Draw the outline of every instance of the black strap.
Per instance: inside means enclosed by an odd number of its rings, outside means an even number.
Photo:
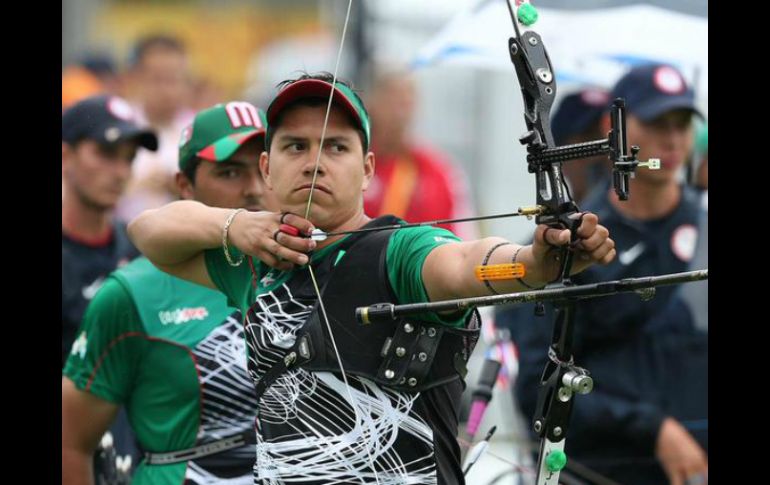
[[[310,320],[319,310],[319,302],[316,303],[308,319],[297,334],[295,343],[287,352],[283,358],[275,363],[255,384],[255,391],[258,404],[262,396],[277,379],[299,360],[306,361],[313,355],[310,346],[311,339],[306,336],[310,328]],[[341,242],[335,251],[336,254],[347,251],[360,239],[369,233],[356,233],[349,236]],[[400,220],[392,216],[382,216],[362,226],[365,228],[396,224]],[[331,266],[330,272],[338,256],[328,255],[322,262]],[[331,280],[330,276],[319,290],[321,295],[324,295],[327,286]]]
[[[296,341],[283,358],[275,363],[258,381],[255,385],[255,392],[258,404],[262,396],[273,383],[299,359],[307,360],[312,355],[310,349],[310,339],[303,333],[298,336]]]

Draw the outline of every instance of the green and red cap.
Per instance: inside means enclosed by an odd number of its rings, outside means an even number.
[[[191,161],[196,157],[215,162],[225,161],[249,140],[265,136],[267,125],[265,113],[250,103],[241,101],[236,101],[223,104],[218,104],[197,113],[192,123],[182,131],[179,147],[179,170],[184,170]]]
[[[352,118],[365,136],[365,144],[364,151],[368,150],[371,139],[369,116],[361,100],[350,87],[340,82],[335,82],[334,86],[329,82],[318,79],[301,79],[285,86],[273,100],[267,110],[267,120],[268,124],[274,123],[282,111],[297,100],[311,98],[323,98],[328,99],[333,88],[333,95],[332,102],[337,106],[345,110]]]

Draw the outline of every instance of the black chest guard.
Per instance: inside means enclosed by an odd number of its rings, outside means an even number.
[[[466,364],[479,336],[480,320],[477,310],[473,309],[464,322],[464,328],[454,328],[410,317],[382,323],[360,324],[355,319],[355,308],[383,301],[397,301],[389,282],[386,257],[388,243],[393,230],[383,231],[351,235],[338,246],[336,250],[313,267],[317,279],[326,282],[321,292],[326,312],[346,373],[367,378],[381,385],[398,391],[419,392],[459,379],[463,380],[467,372]],[[322,312],[318,301],[298,335],[295,344],[287,352],[283,360],[275,364],[256,384],[257,396],[261,396],[280,375],[289,369],[300,367],[310,371],[341,372]],[[372,227],[395,224],[399,220],[392,216],[383,216],[370,222],[364,227]],[[312,282],[303,274],[309,288],[300,288],[299,294],[312,293]]]

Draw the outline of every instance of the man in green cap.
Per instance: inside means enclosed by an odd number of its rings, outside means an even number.
[[[120,405],[125,405],[129,419],[145,455],[134,476],[132,484],[251,484],[254,459],[254,419],[257,404],[246,368],[244,338],[240,314],[221,293],[171,276],[155,268],[146,258],[140,258],[111,274],[88,308],[65,367],[62,382],[62,442],[63,484],[91,484],[91,458],[98,441],[114,418]],[[264,147],[265,115],[248,102],[229,102],[198,112],[192,124],[183,131],[179,149],[179,169],[176,180],[183,198],[216,207],[245,208],[252,211],[274,208],[259,170],[258,158]]]
[[[363,211],[363,195],[374,173],[374,155],[369,149],[371,125],[364,105],[349,86],[321,73],[285,82],[267,111],[266,151],[260,156],[260,168],[283,213],[256,213],[208,207],[183,200],[142,214],[129,226],[129,234],[139,249],[163,270],[222,291],[243,312],[249,367],[258,400],[255,484],[389,483],[452,484],[464,482],[456,436],[465,365],[478,337],[478,313],[474,310],[443,314],[427,314],[405,320],[364,325],[355,321],[355,308],[380,302],[412,303],[507,292],[541,285],[557,276],[558,265],[550,246],[569,242],[569,231],[537,229],[533,246],[520,246],[496,237],[464,242],[445,229],[428,227],[329,236],[319,242],[307,237],[316,227],[327,233],[377,227],[400,222],[390,215],[371,220]],[[596,262],[608,263],[614,255],[613,242],[594,215],[585,214],[578,235],[574,268],[579,271]],[[527,265],[526,280],[478,281],[473,272],[478,264],[510,264],[512,260]]]

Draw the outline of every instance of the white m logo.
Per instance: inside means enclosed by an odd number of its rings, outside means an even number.
[[[251,104],[246,102],[239,101],[228,103],[225,107],[228,116],[234,129],[244,126],[253,126],[256,128],[262,128],[262,124],[256,108]]]

